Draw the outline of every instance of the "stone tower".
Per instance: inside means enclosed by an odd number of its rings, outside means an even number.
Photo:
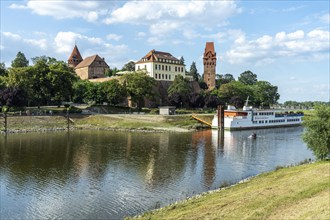
[[[214,43],[212,42],[207,42],[206,45],[203,59],[204,69],[204,81],[207,85],[208,86],[208,90],[213,90],[215,87],[216,66],[216,62],[217,58],[216,57],[216,53],[214,49]]]
[[[83,62],[83,59],[76,45],[75,46],[68,60],[68,61],[69,66],[76,67],[82,60]]]

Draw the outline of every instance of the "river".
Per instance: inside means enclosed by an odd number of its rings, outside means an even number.
[[[257,139],[249,139],[250,131],[237,131],[233,132],[225,131],[223,138],[215,131],[208,130],[184,133],[151,133],[100,131],[82,131],[47,133],[13,134],[0,136],[1,151],[0,162],[0,176],[1,192],[0,197],[1,211],[0,215],[1,219],[48,219],[52,218],[71,219],[120,219],[126,216],[131,216],[181,200],[193,195],[237,182],[242,179],[275,169],[276,167],[296,164],[305,159],[314,159],[313,155],[301,138],[303,127],[257,130]]]

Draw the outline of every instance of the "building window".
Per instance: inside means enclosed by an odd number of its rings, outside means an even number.
[[[165,74],[165,79],[167,79],[167,74]]]
[[[171,71],[171,66],[169,66],[169,71]]]
[[[175,67],[175,72],[177,72],[177,67]]]
[[[165,68],[166,72],[168,70],[168,66],[166,64]]]
[[[162,74],[162,79],[164,79],[164,74]]]
[[[138,70],[140,70],[140,66],[138,66]]]
[[[147,69],[147,67],[148,66],[144,65],[144,69]]]
[[[164,70],[164,65],[162,65],[162,70]]]
[[[156,72],[155,77],[157,80],[157,74]]]
[[[157,70],[157,63],[155,66],[155,70]]]
[[[169,80],[171,80],[171,75],[169,75]]]

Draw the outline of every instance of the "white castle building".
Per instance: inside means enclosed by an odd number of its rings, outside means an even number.
[[[138,71],[145,70],[150,77],[152,77],[157,80],[170,81],[174,81],[174,80],[177,75],[181,75],[186,78],[185,69],[185,65],[180,62],[181,61],[170,54],[170,53],[151,50],[150,52],[137,62],[135,64],[135,71]]]

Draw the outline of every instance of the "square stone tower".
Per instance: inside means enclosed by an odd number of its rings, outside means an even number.
[[[216,53],[214,49],[214,42],[207,42],[206,45],[203,59],[204,69],[204,81],[207,85],[208,86],[208,90],[213,90],[215,87],[216,66],[216,62],[217,58],[216,57]]]

